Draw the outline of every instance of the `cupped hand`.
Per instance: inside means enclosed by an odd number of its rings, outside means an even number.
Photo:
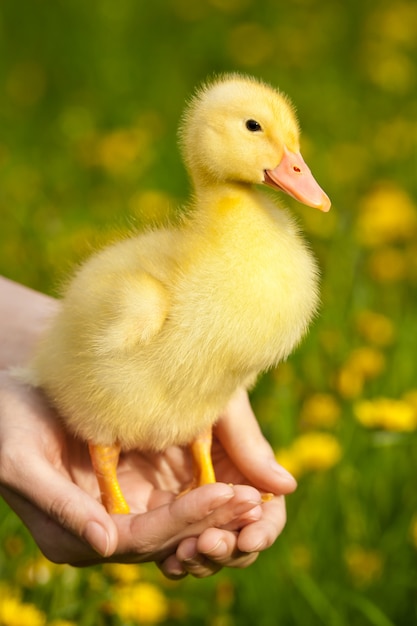
[[[105,561],[132,562],[156,561],[167,577],[180,577],[190,573],[196,576],[208,576],[224,566],[245,567],[255,560],[259,552],[273,543],[285,524],[285,505],[281,494],[263,504],[260,491],[269,491],[279,494],[287,493],[295,489],[295,481],[273,461],[272,451],[262,436],[245,394],[241,393],[233,400],[217,426],[213,449],[215,467],[219,483],[193,490],[178,499],[177,495],[191,480],[191,464],[188,450],[174,446],[161,454],[130,452],[122,455],[119,467],[120,484],[133,512],[129,515],[108,515],[99,501],[97,482],[91,466],[87,446],[67,433],[41,393],[25,386],[4,371],[0,377],[0,493],[26,525],[46,557],[55,562],[88,565]],[[236,445],[230,439],[237,430],[239,435]]]

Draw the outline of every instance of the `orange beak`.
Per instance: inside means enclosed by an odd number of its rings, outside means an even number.
[[[285,148],[283,156],[278,166],[272,170],[265,170],[265,176],[264,183],[272,187],[283,191],[303,204],[316,208],[324,212],[329,211],[331,204],[330,199],[317,183],[307,165],[299,152],[291,152]]]

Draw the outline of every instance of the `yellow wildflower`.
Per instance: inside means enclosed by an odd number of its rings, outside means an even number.
[[[296,453],[301,462],[304,469],[313,470],[326,470],[332,467],[340,460],[341,454],[341,448],[339,443],[335,437],[327,433],[315,432],[310,432],[302,435],[295,440],[294,447]]]
[[[383,570],[383,558],[381,554],[375,550],[364,548],[360,546],[352,546],[346,550],[344,557],[347,568],[353,580],[358,586],[363,587],[368,586],[380,578]]]
[[[363,390],[364,382],[364,378],[361,373],[347,366],[343,366],[337,374],[336,379],[336,389],[343,398],[347,399],[351,399],[359,397]]]
[[[373,247],[401,241],[411,240],[417,232],[417,210],[408,194],[402,189],[390,183],[386,183],[379,186],[368,194],[362,201],[356,225],[356,229],[358,240],[367,247]]]
[[[135,128],[126,128],[112,131],[99,138],[95,147],[95,156],[97,163],[110,173],[116,174],[123,171],[140,158],[143,159],[149,149],[150,143],[150,138],[149,134],[145,129]]]
[[[303,468],[292,447],[287,448],[282,448],[276,452],[276,458],[279,464],[283,466],[287,471],[295,477],[299,477],[303,472]]]
[[[371,13],[367,26],[369,34],[372,37],[382,41],[386,44],[390,44],[407,47],[414,47],[417,36],[417,5],[411,1],[400,1],[392,5],[388,4],[381,11],[381,7]]]
[[[350,355],[347,362],[347,366],[360,374],[367,380],[375,378],[385,369],[385,358],[382,352],[374,348],[365,346],[364,347],[360,347],[353,350]]]
[[[366,381],[377,377],[385,369],[385,358],[382,352],[372,347],[365,346],[354,349],[339,372],[336,379],[336,388],[342,397],[350,399],[358,397],[362,392]]]
[[[395,337],[395,330],[394,325],[389,318],[382,314],[368,310],[363,310],[357,315],[356,322],[357,329],[362,338],[369,343],[379,347],[384,347],[392,344]]]
[[[301,410],[301,418],[304,423],[310,426],[321,427],[333,427],[339,419],[341,410],[339,405],[335,398],[331,394],[325,393],[315,393],[306,399]]]
[[[46,623],[46,615],[34,605],[29,603],[22,603],[17,593],[4,586],[0,587],[0,622],[1,626],[44,626]]]
[[[123,620],[131,620],[137,623],[155,624],[165,620],[168,614],[168,602],[165,596],[157,586],[146,582],[139,582],[133,585],[122,587],[114,590],[114,597],[109,606],[110,611],[117,614]]]
[[[354,407],[354,414],[357,420],[364,426],[368,428],[376,428],[399,432],[404,432],[411,431],[417,428],[417,413],[414,407],[409,403],[403,400],[386,398],[383,397],[372,400],[365,400],[357,403]]]
[[[405,254],[401,250],[390,247],[384,247],[373,252],[368,261],[368,268],[371,278],[380,283],[393,283],[402,281],[408,276],[408,260]]]
[[[277,461],[297,477],[309,471],[324,471],[331,468],[340,460],[342,453],[341,447],[338,441],[334,436],[327,433],[317,432],[308,432],[298,437],[289,448],[277,452]]]
[[[126,564],[111,563],[103,565],[103,572],[108,575],[114,580],[122,584],[130,584],[137,581],[141,578],[141,573],[140,566],[136,564],[128,565]]]

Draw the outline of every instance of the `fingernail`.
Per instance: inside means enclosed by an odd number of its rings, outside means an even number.
[[[213,499],[212,504],[213,509],[214,509],[229,501],[229,500],[235,496],[233,489],[230,489],[230,491],[222,494]]]
[[[220,539],[215,545],[214,547],[209,550],[205,551],[205,554],[212,556],[220,557],[224,556],[227,552],[228,551],[228,547],[226,543],[223,539]]]
[[[194,548],[190,548],[185,550],[181,560],[186,563],[193,562],[197,559],[198,555],[198,554]]]
[[[270,466],[273,471],[278,474],[284,479],[287,479],[292,481],[296,483],[296,480],[292,474],[286,470],[283,466],[278,463],[273,459],[270,462]]]
[[[235,517],[236,516],[245,515],[243,514],[248,513],[257,507],[261,504],[261,499],[259,499],[259,501],[252,500],[248,500],[241,503],[234,508]]]
[[[98,523],[94,521],[89,521],[87,524],[83,535],[85,540],[90,544],[92,548],[102,556],[105,557],[109,555],[109,549],[110,539],[108,534],[104,527]]]

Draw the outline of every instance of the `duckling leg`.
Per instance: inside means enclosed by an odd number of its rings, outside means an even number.
[[[215,483],[216,481],[211,455],[212,435],[212,428],[210,427],[194,440],[191,445],[191,449],[193,460],[193,486],[201,486],[207,484]]]
[[[117,477],[117,468],[120,452],[120,445],[116,444],[111,446],[98,445],[90,443],[89,448],[90,456],[92,463],[99,485],[103,505],[110,514],[125,514],[129,513],[129,507],[123,496]]]

